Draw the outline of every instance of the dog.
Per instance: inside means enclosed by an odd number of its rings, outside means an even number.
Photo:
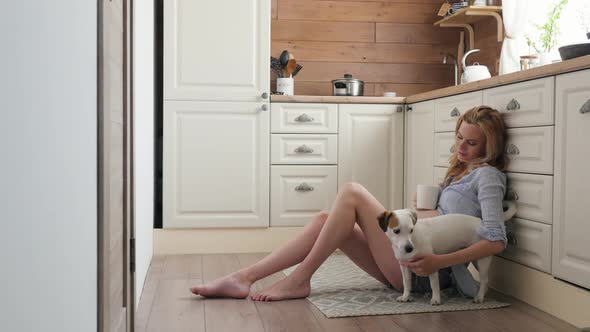
[[[417,220],[417,215],[415,211],[410,209],[401,209],[393,211],[385,211],[378,218],[379,224],[391,240],[396,259],[400,262],[408,261],[417,255],[430,254],[447,254],[469,246],[481,240],[476,231],[481,224],[481,219],[473,216],[458,214],[450,214]],[[478,292],[472,301],[479,303],[483,302],[488,288],[488,274],[491,263],[491,255],[477,260],[477,265],[480,276],[480,286]],[[400,265],[402,272],[404,291],[396,300],[400,302],[410,302],[411,280],[411,270],[407,267]],[[431,305],[441,305],[438,271],[429,276],[432,292]],[[504,218],[508,221],[515,213],[515,205],[509,201],[505,206]]]

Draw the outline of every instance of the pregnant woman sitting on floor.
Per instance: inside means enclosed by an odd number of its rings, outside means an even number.
[[[402,275],[389,239],[379,226],[377,218],[386,208],[379,203],[375,197],[358,183],[348,183],[339,190],[329,213],[318,213],[301,233],[258,262],[252,265],[202,285],[191,288],[192,293],[206,297],[246,298],[250,293],[251,285],[256,281],[299,263],[292,273],[268,288],[251,295],[252,300],[263,301],[273,301],[308,297],[310,293],[310,281],[313,274],[338,247],[358,266],[379,281],[398,290],[403,291]],[[457,275],[459,289],[468,295],[474,287],[473,282],[465,279],[465,263],[499,253],[505,248],[506,242],[502,203],[506,186],[506,177],[503,172],[508,163],[504,151],[506,136],[505,127],[500,113],[488,107],[480,106],[467,111],[458,119],[455,131],[455,147],[441,191],[437,209],[418,211],[418,218],[427,218],[441,214],[456,213],[472,215],[483,219],[478,232],[482,240],[470,246],[450,254],[422,256],[407,264],[418,276],[427,276],[440,269],[453,266],[453,273],[462,274],[462,278]]]

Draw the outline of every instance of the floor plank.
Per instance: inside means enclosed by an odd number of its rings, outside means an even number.
[[[208,299],[200,298],[200,302],[204,303],[205,307],[205,319],[206,331],[210,332],[243,331],[254,331],[252,332],[264,331],[263,323],[253,302],[249,300],[223,299]],[[240,266],[238,259],[235,255],[203,255],[203,272],[204,282],[208,282],[219,277],[238,270]]]
[[[310,302],[304,299],[278,302],[257,302],[250,299],[237,300],[229,299],[204,299],[189,292],[190,287],[213,279],[252,264],[263,258],[265,253],[255,254],[192,255],[176,255],[154,256],[148,274],[136,317],[137,331],[204,331],[208,332],[227,331],[329,331],[340,332],[365,331],[369,332],[392,331],[396,332],[413,331],[531,331],[539,332],[550,331],[578,331],[575,327],[525,303],[499,293],[492,291],[494,297],[501,301],[511,302],[511,307],[497,309],[433,313],[335,318],[327,318]],[[279,272],[253,284],[251,291],[255,292],[270,286],[285,276]]]

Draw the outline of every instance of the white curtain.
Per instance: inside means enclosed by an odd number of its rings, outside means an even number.
[[[500,66],[499,71],[500,75],[518,71],[520,70],[520,57],[518,46],[518,38],[520,38],[524,32],[528,21],[527,15],[528,0],[503,0],[502,5],[503,16],[505,32],[505,36],[502,47],[500,59]]]

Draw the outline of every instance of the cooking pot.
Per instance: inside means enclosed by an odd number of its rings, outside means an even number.
[[[333,96],[362,96],[364,92],[364,82],[361,80],[353,79],[351,74],[345,74],[343,78],[332,80],[333,90]]]
[[[491,74],[486,66],[480,64],[476,62],[472,65],[468,66],[466,64],[466,59],[469,54],[481,51],[478,49],[474,49],[469,51],[464,55],[462,59],[463,73],[461,77],[461,83],[467,83],[484,79],[491,77]]]

